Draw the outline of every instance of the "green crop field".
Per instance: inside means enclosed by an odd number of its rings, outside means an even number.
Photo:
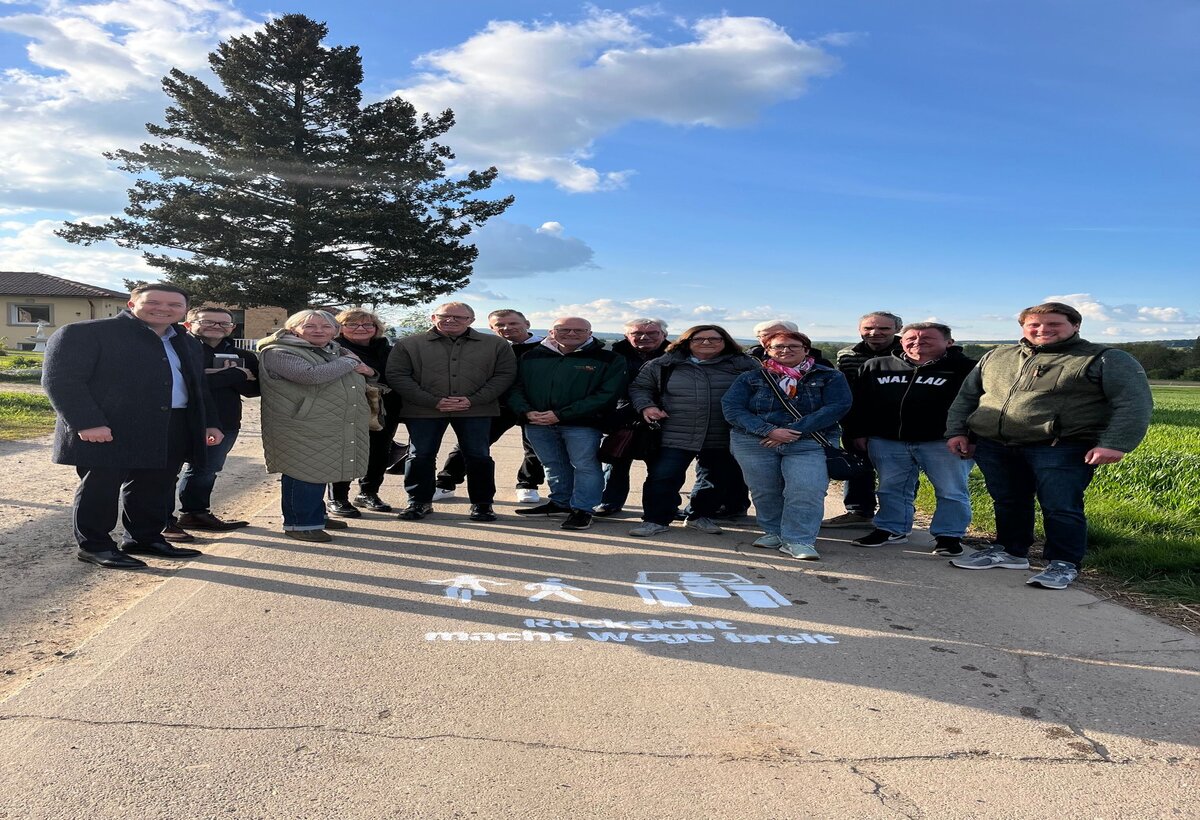
[[[1099,467],[1087,494],[1090,544],[1085,570],[1110,576],[1134,590],[1184,602],[1200,602],[1200,387],[1153,386],[1155,409],[1149,433],[1140,447],[1117,464]],[[993,508],[977,468],[971,475],[971,492],[974,511],[973,529],[981,533],[994,532]],[[918,504],[923,510],[932,512],[934,499],[927,482],[923,482]]]

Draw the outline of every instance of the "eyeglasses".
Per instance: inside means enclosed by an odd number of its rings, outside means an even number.
[[[207,320],[199,320],[198,324],[203,327],[208,327],[231,328],[235,326],[233,322],[219,322]]]
[[[771,345],[766,349],[773,351],[777,351],[782,352],[796,350],[807,350],[807,348],[802,345]]]
[[[720,337],[693,337],[690,341],[693,344],[708,345],[724,344],[724,339]]]
[[[467,316],[444,314],[436,313],[432,316],[439,321],[447,321],[466,322],[471,321],[475,318],[472,316]]]
[[[364,323],[346,323],[342,324],[342,328],[361,329],[374,329],[378,326],[372,322],[368,322]]]
[[[590,332],[590,329],[582,328],[564,328],[556,327],[552,328],[553,332],[561,334],[584,334]]]

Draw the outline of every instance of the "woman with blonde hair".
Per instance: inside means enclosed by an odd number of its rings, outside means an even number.
[[[333,341],[341,327],[328,311],[311,309],[297,312],[286,319],[284,327],[259,343],[263,446],[268,473],[281,473],[283,528],[288,536],[313,543],[330,541],[326,528],[345,528],[345,523],[327,521],[324,500],[326,484],[347,481],[363,475],[368,461],[368,433],[370,414],[366,392],[366,377],[375,371],[356,356]]]
[[[340,326],[340,332],[335,340],[338,345],[356,355],[362,363],[372,369],[373,373],[367,375],[368,382],[381,388],[383,392],[383,410],[382,429],[369,431],[369,457],[365,473],[358,481],[358,492],[352,503],[349,497],[350,481],[331,483],[328,510],[331,515],[349,518],[360,518],[359,507],[377,512],[391,512],[393,508],[379,497],[386,470],[390,465],[393,440],[400,421],[400,395],[389,388],[385,374],[387,361],[393,345],[385,335],[387,326],[376,314],[358,306],[341,311],[335,318]]]

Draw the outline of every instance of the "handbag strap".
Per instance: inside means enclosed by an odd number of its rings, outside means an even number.
[[[805,417],[787,400],[778,384],[766,367],[762,365],[763,375],[768,385],[779,400],[792,416],[797,420],[801,420]],[[832,446],[826,437],[818,431],[807,433],[820,443],[823,447],[830,447]]]

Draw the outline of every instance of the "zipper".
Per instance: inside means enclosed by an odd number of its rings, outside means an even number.
[[[1039,376],[1045,372],[1045,365],[1032,365],[1038,352],[1034,350],[1027,360],[1022,364],[1017,376],[1002,405],[997,423],[997,435],[999,439],[1003,440],[1002,430],[1007,408],[1025,378],[1027,370],[1032,366]]]
[[[900,412],[897,433],[898,440],[903,441],[904,409],[904,405],[912,388],[921,365],[914,365],[910,378],[906,385],[906,388],[902,396],[899,407]]]

